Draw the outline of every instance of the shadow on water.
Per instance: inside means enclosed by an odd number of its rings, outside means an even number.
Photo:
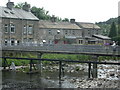
[[[56,72],[43,71],[42,73],[42,77],[40,74],[27,74],[22,72],[8,71],[3,71],[2,74],[2,82],[3,88],[18,88],[16,89],[20,88],[18,89],[33,88],[73,88],[75,87],[74,84],[69,82],[71,80],[69,79],[81,77],[81,78],[85,78],[88,76],[84,73],[84,75],[80,73],[83,73],[84,72],[75,73],[74,74],[70,73],[72,74],[68,73],[65,73],[65,76],[60,79],[62,80],[59,80],[58,74],[57,70]]]

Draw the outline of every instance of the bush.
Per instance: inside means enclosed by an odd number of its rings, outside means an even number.
[[[112,40],[117,42],[117,46],[118,44],[120,47],[120,36],[115,36],[117,37],[113,37]]]

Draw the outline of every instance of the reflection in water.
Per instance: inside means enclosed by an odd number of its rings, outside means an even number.
[[[42,72],[42,76],[39,74],[28,74],[20,72],[8,71],[3,71],[2,78],[3,76],[3,87],[6,88],[18,88],[22,89],[29,88],[74,88],[74,85],[71,83],[70,83],[68,79],[70,79],[80,77],[85,77],[86,79],[87,75],[83,74],[85,75],[83,75],[79,73],[74,74],[76,73],[73,74],[75,75],[71,74],[65,73],[65,76],[60,80],[62,81],[59,81],[59,77],[57,76],[59,76],[57,70],[56,72],[52,72],[44,71]]]

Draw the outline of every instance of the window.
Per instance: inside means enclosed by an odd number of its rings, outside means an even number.
[[[60,30],[57,30],[57,34],[60,34]]]
[[[65,34],[68,34],[68,32],[69,31],[65,30]]]
[[[23,41],[25,44],[27,42],[27,38],[24,38]]]
[[[11,33],[15,33],[15,25],[11,24],[10,31],[11,29]]]
[[[14,45],[15,43],[15,39],[13,38],[11,38],[11,45]]]
[[[26,34],[27,32],[27,28],[24,24],[23,30],[23,34]]]
[[[29,25],[28,30],[28,34],[32,34],[33,32],[33,26],[31,25]]]
[[[5,39],[4,44],[7,45],[8,43],[7,39]]]
[[[20,41],[17,41],[17,45],[19,45]]]
[[[12,14],[14,14],[14,12],[9,12]]]
[[[51,34],[52,34],[51,30],[49,30],[48,33]]]
[[[79,40],[79,44],[83,44],[83,40]]]
[[[4,27],[5,29],[5,33],[8,33],[8,25],[6,23]]]
[[[90,30],[88,30],[88,36],[90,34]]]
[[[9,14],[9,12],[5,10],[3,11],[7,14]]]
[[[72,31],[72,34],[75,35],[75,31]]]
[[[34,42],[33,41],[33,38],[29,38],[28,41],[30,43]]]

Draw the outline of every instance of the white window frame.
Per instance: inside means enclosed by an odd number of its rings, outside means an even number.
[[[4,41],[4,45],[8,45],[8,40],[6,38]]]
[[[23,34],[27,34],[27,27],[28,26],[24,25],[23,30]]]
[[[6,24],[4,25],[5,33],[8,33],[8,24]]]
[[[33,25],[29,25],[28,28],[28,34],[33,34]]]
[[[10,42],[11,46],[14,46],[15,44],[15,39],[13,38],[11,38]],[[13,43],[12,44],[12,42],[13,42]]]
[[[12,24],[10,26],[10,31],[11,33],[15,33],[15,26],[16,25]],[[12,32],[12,30],[13,30],[13,31]]]

